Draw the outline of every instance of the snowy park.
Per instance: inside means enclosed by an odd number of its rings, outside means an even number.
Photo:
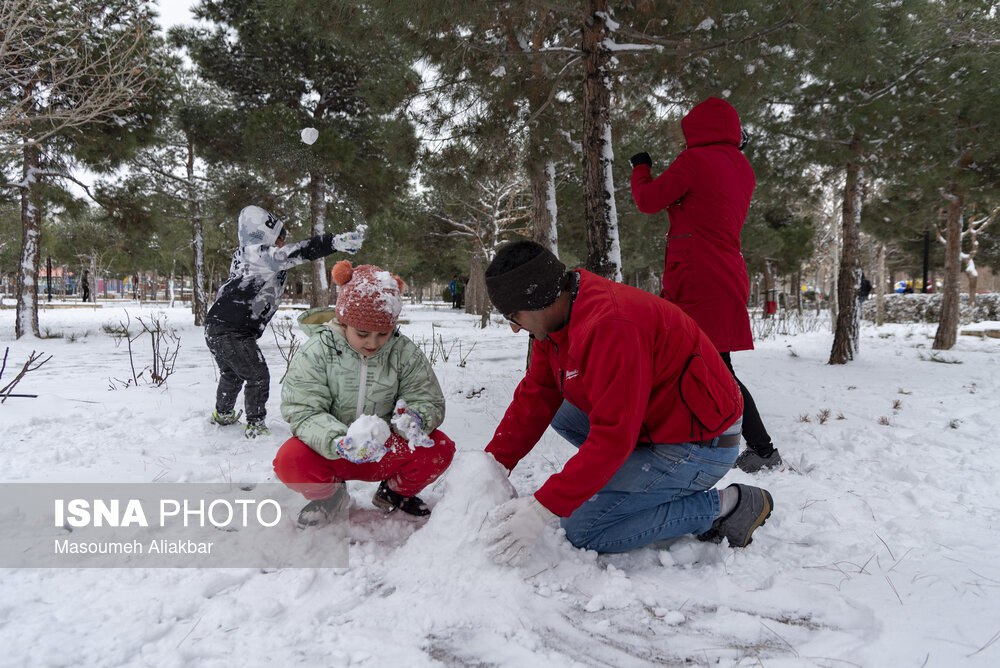
[[[274,0],[0,0],[0,488],[0,667],[331,668],[939,668],[1000,666],[1000,84],[1000,4],[993,0],[688,1],[604,0],[497,2]]]
[[[685,538],[617,556],[574,549],[554,526],[544,535],[545,548],[520,569],[497,565],[487,557],[479,535],[486,513],[507,497],[483,453],[523,371],[527,336],[513,333],[497,316],[482,330],[478,319],[440,303],[405,305],[400,329],[428,353],[448,403],[443,429],[459,449],[450,469],[423,496],[434,512],[427,520],[384,514],[370,504],[375,483],[349,482],[349,562],[346,568],[3,569],[0,573],[1,666],[189,666],[312,665],[343,666],[995,666],[1000,659],[1000,542],[996,397],[1000,387],[1000,340],[962,335],[952,351],[931,351],[934,325],[862,325],[859,355],[848,365],[829,366],[830,329],[758,340],[756,351],[735,354],[734,364],[753,394],[785,461],[785,469],[749,475],[734,469],[719,485],[746,481],[771,490],[776,510],[746,549]],[[0,406],[0,435],[6,466],[2,482],[275,482],[271,459],[291,432],[280,416],[281,339],[270,329],[260,341],[274,380],[267,413],[271,436],[248,441],[241,427],[210,424],[217,370],[187,308],[105,303],[94,307],[40,309],[40,327],[50,338],[2,341],[9,348],[8,375],[35,351],[52,358],[17,384],[17,391],[38,398],[10,398]],[[132,373],[128,353],[106,330],[136,317],[166,320],[180,338],[174,369],[163,385],[126,383]],[[520,495],[530,494],[569,458],[574,449],[550,430],[509,479]],[[300,311],[285,307],[272,322],[289,326]],[[14,310],[0,310],[0,331],[12,332]],[[148,352],[136,345],[135,361],[144,368]]]

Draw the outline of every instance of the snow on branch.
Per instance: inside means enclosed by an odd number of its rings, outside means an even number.
[[[522,233],[530,223],[530,189],[523,178],[518,175],[507,178],[490,178],[477,180],[474,184],[476,197],[472,201],[461,197],[452,197],[443,208],[457,210],[457,216],[444,211],[436,211],[432,216],[452,228],[440,236],[472,239],[484,252],[489,252],[508,235]]]
[[[146,55],[147,36],[139,29],[123,31],[110,41],[87,48],[81,45],[93,44],[92,23],[80,8],[53,19],[48,0],[0,0],[0,90],[4,91],[4,103],[0,109],[0,134],[17,138],[0,144],[0,148],[17,148],[42,142],[55,135],[93,123],[114,121],[117,115],[131,107],[151,81],[152,76],[142,64]]]

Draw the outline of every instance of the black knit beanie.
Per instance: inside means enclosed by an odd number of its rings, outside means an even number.
[[[523,310],[532,311],[543,309],[554,303],[561,293],[566,267],[556,256],[543,246],[533,241],[524,240],[509,243],[501,247],[486,271],[486,287],[491,302],[500,313],[507,314]],[[516,264],[519,257],[528,257],[523,262]]]

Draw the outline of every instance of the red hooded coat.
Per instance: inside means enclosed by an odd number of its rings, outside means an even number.
[[[741,251],[740,235],[755,186],[755,177],[749,162],[740,151],[741,129],[737,112],[728,102],[712,97],[695,106],[680,122],[688,145],[660,176],[653,180],[649,165],[637,165],[632,171],[631,186],[633,197],[639,210],[650,215],[666,208],[670,222],[661,295],[678,306],[696,322],[721,352],[753,349],[753,342],[746,305],[749,293],[747,269]]]

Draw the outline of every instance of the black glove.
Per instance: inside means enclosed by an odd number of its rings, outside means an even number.
[[[746,147],[750,140],[750,136],[745,129],[741,129],[741,140],[740,144],[738,148],[741,152]]]
[[[651,166],[652,162],[650,157],[648,153],[644,152],[640,152],[632,156],[629,161],[633,169],[638,165],[643,164]]]

